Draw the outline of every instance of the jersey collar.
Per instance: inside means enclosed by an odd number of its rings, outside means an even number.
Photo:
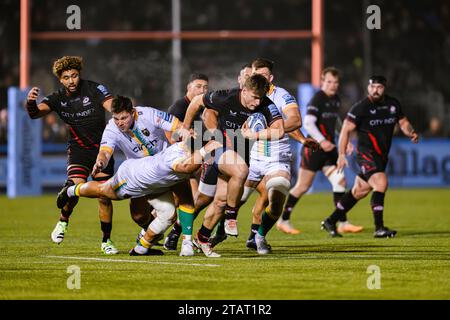
[[[268,96],[272,94],[275,89],[275,85],[272,83],[271,82],[269,89],[269,90],[266,95]]]

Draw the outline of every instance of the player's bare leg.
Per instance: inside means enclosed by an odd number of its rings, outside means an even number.
[[[78,197],[67,199],[62,205],[57,205],[57,207],[61,209],[59,220],[56,225],[51,234],[51,238],[54,243],[60,244],[64,239],[65,233],[67,232],[70,215],[72,214],[74,208],[78,202]],[[63,193],[71,186],[78,183],[83,183],[87,181],[85,179],[69,176],[64,185],[62,189],[58,195]]]
[[[220,255],[212,251],[212,246],[210,242],[211,233],[215,226],[224,215],[224,211],[226,206],[227,200],[227,188],[228,190],[227,182],[223,178],[219,177],[216,190],[215,196],[213,201],[208,207],[205,214],[202,225],[200,229],[197,234],[197,238],[195,240],[195,244],[203,251],[206,256],[211,257],[220,257]]]
[[[257,252],[260,254],[266,254],[271,252],[271,248],[266,241],[266,236],[278,219],[281,216],[286,198],[289,192],[290,184],[290,173],[282,170],[277,171],[266,175],[262,181],[264,184],[268,194],[269,204],[264,211],[262,215],[261,222],[258,232],[255,236],[255,241],[257,248]]]
[[[336,224],[348,211],[352,209],[357,202],[368,195],[372,189],[368,183],[358,176],[356,176],[353,188],[349,191],[347,191],[338,203],[333,213],[321,223],[322,229],[328,232],[331,237],[342,237],[342,235],[337,231]]]
[[[281,217],[277,223],[277,229],[285,233],[290,234],[297,234],[301,232],[298,229],[294,228],[290,220],[291,215],[294,207],[301,198],[308,190],[311,186],[315,177],[316,173],[308,169],[300,168],[298,174],[298,178],[294,187],[290,190],[289,194],[283,213]]]
[[[219,171],[226,176],[229,177],[227,189],[225,215],[226,215],[225,228],[225,232],[229,235],[234,236],[238,236],[237,219],[237,214],[244,188],[244,185],[248,175],[248,167],[244,160],[234,151],[228,150],[219,158]]]
[[[383,216],[384,208],[384,200],[385,194],[388,188],[388,180],[386,174],[382,172],[375,173],[369,178],[368,183],[372,189],[371,206],[373,214],[375,227],[374,237],[379,238],[394,237],[398,231],[390,230],[390,229],[384,226]]]

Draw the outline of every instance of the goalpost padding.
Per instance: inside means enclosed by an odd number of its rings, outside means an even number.
[[[7,196],[10,198],[21,196],[41,195],[42,191],[40,171],[42,165],[41,161],[42,145],[42,120],[32,120],[26,112],[24,104],[28,90],[21,90],[15,86],[8,89],[8,139],[7,162]]]

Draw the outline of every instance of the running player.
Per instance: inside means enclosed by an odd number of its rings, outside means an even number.
[[[57,91],[44,98],[38,105],[36,101],[39,93],[39,87],[33,87],[28,93],[26,106],[29,116],[33,119],[40,118],[53,111],[67,124],[70,133],[67,150],[67,178],[65,187],[70,180],[76,183],[85,182],[88,178],[91,170],[95,163],[99,148],[103,131],[106,125],[105,110],[111,111],[112,96],[102,84],[80,78],[82,67],[82,58],[74,56],[65,56],[53,62],[53,72],[63,86]],[[99,199],[99,216],[103,235],[101,249],[106,254],[115,254],[119,252],[111,240],[113,206],[109,199]],[[70,216],[77,203],[77,199],[72,199],[61,209],[59,221],[51,234],[51,240],[59,245],[63,240],[67,230]],[[105,169],[92,178],[97,181],[107,181],[114,173],[114,161],[112,157]]]
[[[230,235],[237,236],[238,234],[236,218],[246,179],[248,174],[249,148],[248,138],[257,138],[261,140],[277,140],[284,136],[283,120],[276,107],[266,95],[269,88],[269,82],[261,75],[254,75],[247,79],[242,89],[236,89],[216,91],[211,91],[194,99],[189,108],[183,125],[185,129],[190,127],[193,116],[200,107],[204,106],[215,111],[207,115],[204,121],[209,121],[208,117],[213,117],[211,123],[216,122],[221,133],[215,133],[215,139],[223,139],[225,149],[223,155],[215,157],[213,167],[217,173],[217,187],[213,202],[207,209],[202,226],[197,235],[197,244],[208,257],[216,257],[221,256],[211,251],[211,245],[208,241],[211,235],[211,231],[223,215],[224,210],[229,222],[225,224],[225,231]],[[254,133],[247,129],[242,130],[242,137],[239,138],[236,134],[251,114],[257,112],[263,113],[268,125],[267,129]]]
[[[310,138],[306,139],[299,130],[302,122],[298,106],[294,97],[284,89],[273,84],[273,62],[263,58],[257,58],[252,63],[252,73],[264,76],[270,83],[270,88],[267,95],[275,104],[284,120],[284,129],[286,133],[282,139],[274,141],[259,141],[253,145],[251,153],[250,169],[248,178],[246,182],[242,202],[246,201],[253,190],[258,187],[259,195],[252,210],[253,218],[250,235],[246,243],[247,247],[251,249],[256,249],[259,254],[266,254],[272,251],[265,238],[266,235],[280,216],[282,212],[285,200],[290,188],[290,163],[292,157],[288,134],[308,148],[318,149],[318,143]]]
[[[388,181],[385,171],[395,126],[398,122],[401,131],[414,143],[418,143],[419,137],[404,114],[399,101],[393,97],[385,94],[386,80],[384,76],[375,75],[369,79],[368,90],[368,97],[354,104],[348,113],[341,130],[339,141],[339,153],[337,161],[337,170],[342,171],[344,166],[348,166],[345,153],[351,132],[356,131],[358,138],[358,144],[356,152],[356,159],[361,171],[355,179],[354,185],[351,191],[346,192],[338,202],[335,211],[326,219],[322,223],[322,229],[326,230],[332,237],[339,237],[343,236],[336,230],[336,222],[343,218],[348,211],[361,199],[373,191],[370,201],[374,219],[375,227],[374,238],[394,237],[397,232],[384,226],[383,216],[385,192],[387,191]]]
[[[307,112],[304,123],[309,136],[320,142],[321,149],[317,152],[311,152],[308,148],[303,148],[301,156],[302,158],[297,181],[295,185],[290,191],[282,216],[277,223],[277,228],[281,231],[288,234],[298,234],[300,231],[294,228],[290,221],[291,213],[295,205],[311,186],[315,177],[317,171],[321,169],[332,185],[334,205],[338,202],[345,193],[346,183],[345,177],[343,171],[336,170],[336,162],[338,157],[338,153],[334,144],[335,138],[336,126],[339,119],[339,114],[341,103],[337,92],[339,84],[339,73],[337,69],[333,67],[328,67],[323,70],[321,74],[321,89],[312,98],[307,107]],[[364,227],[352,225],[344,215],[338,225],[338,232],[342,233],[349,232],[361,232]],[[348,147],[353,146],[349,142]],[[350,147],[348,154],[352,151]]]

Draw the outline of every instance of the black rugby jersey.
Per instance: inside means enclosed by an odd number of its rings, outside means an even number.
[[[184,97],[177,100],[168,108],[168,112],[176,117],[182,122],[184,122],[186,112],[191,101],[187,96],[184,96]],[[194,121],[201,121],[201,111],[200,111],[194,116]]]
[[[48,105],[52,111],[56,112],[63,121],[68,125],[69,131],[69,146],[77,146],[85,149],[94,150],[99,148],[103,131],[106,125],[105,110],[103,107],[103,102],[113,97],[104,86],[98,83],[92,81],[80,79],[80,83],[76,92],[70,95],[67,94],[65,88],[61,88],[57,91],[44,98],[42,102]]]
[[[391,145],[394,129],[399,120],[405,117],[403,113],[402,108],[398,100],[388,95],[384,95],[383,99],[377,102],[373,101],[368,97],[354,104],[348,113],[346,119],[352,122],[356,125],[358,137],[358,149],[361,153],[367,150],[372,150],[377,154],[385,158],[387,158]]]
[[[203,103],[206,107],[214,110],[218,112],[218,125],[224,136],[227,147],[231,147],[232,146],[235,151],[245,151],[245,155],[240,154],[246,160],[248,160],[250,148],[250,144],[246,138],[245,148],[241,148],[238,143],[243,140],[239,130],[251,114],[259,112],[265,116],[268,127],[275,121],[282,118],[282,117],[275,104],[266,95],[262,99],[259,105],[253,111],[246,108],[241,104],[240,99],[241,90],[238,88],[227,90],[208,91],[203,98]],[[232,142],[229,133],[234,131],[234,138]]]
[[[330,142],[334,143],[336,126],[336,122],[339,117],[339,111],[341,106],[341,102],[339,97],[337,94],[330,97],[326,95],[324,91],[320,90],[311,98],[307,105],[307,110],[306,114],[312,115],[316,117],[317,119],[316,125],[324,137]]]

